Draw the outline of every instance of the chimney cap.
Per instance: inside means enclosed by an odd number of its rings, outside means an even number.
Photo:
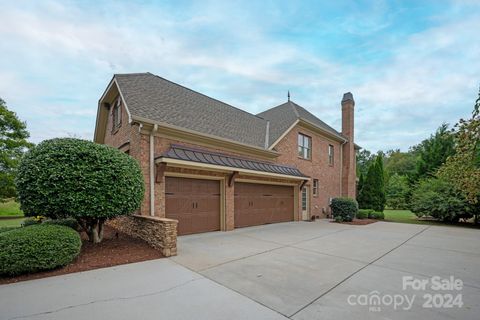
[[[344,93],[342,101],[342,103],[347,101],[351,101],[354,102],[353,96],[351,92],[346,92],[348,93]]]

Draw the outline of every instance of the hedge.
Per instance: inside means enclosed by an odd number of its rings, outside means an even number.
[[[357,202],[353,199],[349,198],[333,198],[331,204],[332,214],[336,222],[337,221],[352,221],[355,217],[358,211],[358,206]]]
[[[16,229],[21,228],[17,226],[3,226],[5,227],[0,227],[0,233],[2,233]]]
[[[50,219],[46,220],[41,224],[46,225],[57,225],[66,226],[78,231],[79,229],[80,231],[80,227],[77,221],[78,220],[76,220],[72,218],[67,218],[65,219]]]
[[[6,232],[0,234],[0,275],[12,276],[27,273],[32,273],[52,269],[66,265],[72,261],[80,253],[81,245],[81,240],[78,232],[68,227],[56,225],[37,225],[27,227],[19,228]]]
[[[359,209],[356,217],[359,219],[364,219],[369,218],[370,213],[374,212],[374,210],[368,209]]]
[[[371,214],[370,212],[369,214],[369,218],[372,219],[382,219],[383,221],[384,217],[384,213],[383,212],[375,211],[372,210]]]

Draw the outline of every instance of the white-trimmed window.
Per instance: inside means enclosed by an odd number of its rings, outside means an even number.
[[[332,166],[334,165],[334,147],[333,145],[329,145],[328,148],[328,157],[329,165]]]
[[[113,127],[112,129],[114,130],[119,127],[120,127],[121,123],[121,106],[120,99],[119,99],[115,102],[112,113],[113,119]]]
[[[313,196],[318,196],[318,189],[319,183],[318,179],[313,179]]]
[[[298,156],[304,159],[311,159],[311,148],[312,146],[311,141],[311,137],[299,133],[298,136]]]

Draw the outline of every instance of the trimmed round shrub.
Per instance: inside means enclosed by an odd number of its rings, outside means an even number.
[[[0,234],[0,274],[11,276],[26,273],[32,273],[44,270],[49,270],[66,265],[72,261],[80,253],[81,245],[81,240],[78,232],[68,227],[55,225],[38,225],[25,228],[19,228],[6,232]]]
[[[369,213],[369,218],[372,219],[382,219],[383,221],[384,217],[384,213],[383,212],[375,211],[371,211],[373,212]]]
[[[143,174],[137,161],[128,155],[114,148],[84,140],[69,138],[59,138],[44,141],[29,151],[22,159],[18,168],[16,184],[22,209],[26,216],[42,215],[52,219],[75,218],[86,231],[93,242],[100,242],[102,234],[101,230],[105,220],[118,216],[132,213],[140,207],[144,194],[144,185]]]
[[[358,212],[358,206],[357,202],[353,199],[349,198],[333,198],[331,204],[332,214],[334,218],[341,217],[342,221],[348,222],[353,220]]]
[[[21,227],[15,226],[3,226],[5,227],[0,227],[0,233],[8,232],[9,231],[20,228]]]
[[[373,210],[367,209],[359,209],[357,214],[356,217],[356,218],[361,219],[365,219],[369,218],[369,215],[372,211],[373,213]]]
[[[50,219],[46,220],[41,224],[46,225],[57,225],[66,226],[71,228],[75,230],[80,230],[80,226],[76,219],[70,218],[66,218],[64,219]]]

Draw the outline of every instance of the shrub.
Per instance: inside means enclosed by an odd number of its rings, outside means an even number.
[[[355,216],[359,219],[364,219],[369,218],[369,214],[374,211],[370,209],[359,209],[357,215]]]
[[[349,198],[333,198],[331,204],[332,214],[334,218],[340,217],[344,221],[352,221],[356,215],[358,211],[358,206],[357,202],[353,199]]]
[[[335,216],[334,219],[335,222],[340,222],[338,223],[343,222],[343,218],[340,216]]]
[[[0,233],[2,233],[16,229],[20,228],[17,226],[3,226],[5,227],[0,227]]]
[[[80,226],[76,220],[72,218],[67,218],[63,219],[49,219],[44,221],[43,224],[50,225],[60,225],[69,227],[75,230],[80,230]]]
[[[413,191],[411,201],[411,209],[418,217],[429,216],[447,222],[457,222],[461,217],[466,219],[473,216],[473,213],[477,210],[475,206],[468,203],[464,196],[451,184],[444,180],[439,178],[429,178],[427,179],[420,180]]]
[[[117,216],[129,214],[138,209],[143,199],[144,187],[143,175],[136,160],[114,148],[79,139],[66,138],[43,141],[24,156],[19,166],[16,181],[21,207],[27,217],[36,214],[44,215],[51,219],[75,218],[86,232],[92,242],[101,242],[104,221]]]
[[[410,190],[410,186],[407,177],[396,173],[390,177],[386,186],[386,205],[393,209],[407,209],[408,197]]]
[[[369,214],[369,218],[372,219],[382,219],[383,221],[384,217],[384,213],[383,212],[375,211],[372,210]]]
[[[81,246],[81,240],[79,234],[70,228],[64,226],[50,225],[38,225],[25,228],[19,228],[6,232],[0,234],[0,266],[0,274],[5,275],[16,275],[24,273],[31,273],[63,266],[69,263],[79,254]]]

